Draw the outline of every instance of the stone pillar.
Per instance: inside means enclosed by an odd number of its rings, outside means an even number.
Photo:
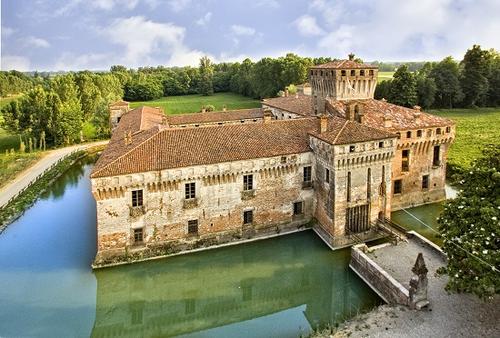
[[[414,274],[410,281],[409,298],[410,296],[409,304],[410,308],[419,310],[424,307],[429,305],[429,301],[427,299],[427,293],[428,281],[427,274],[428,270],[426,267],[424,259],[422,253],[419,253],[412,271]]]

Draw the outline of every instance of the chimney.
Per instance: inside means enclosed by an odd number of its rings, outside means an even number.
[[[270,109],[265,109],[263,113],[263,117],[264,123],[268,123],[271,122],[272,118],[272,113]]]
[[[132,142],[132,135],[131,131],[127,131],[129,132],[124,132],[124,141],[125,145],[130,145]]]
[[[288,97],[289,96],[289,92],[288,89],[285,89],[284,94],[285,92],[285,97]]]
[[[391,128],[392,126],[392,118],[390,116],[386,115],[384,117],[384,127],[387,128]]]
[[[327,131],[328,127],[328,121],[327,114],[322,114],[320,117],[320,133],[323,133]]]
[[[420,121],[421,112],[419,110],[418,112],[414,112],[413,115],[416,123],[419,123]]]

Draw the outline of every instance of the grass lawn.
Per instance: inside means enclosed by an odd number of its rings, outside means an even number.
[[[457,124],[456,131],[456,138],[450,149],[448,157],[448,163],[464,168],[469,167],[472,161],[480,156],[484,145],[491,143],[500,143],[500,107],[496,108],[459,109],[441,110],[432,110],[428,112],[454,120]]]
[[[233,109],[256,108],[261,106],[260,101],[237,94],[231,93],[216,93],[211,96],[194,95],[174,96],[166,97],[156,100],[140,102],[131,102],[131,107],[134,108],[145,105],[155,107],[160,107],[168,114],[191,113],[200,111],[202,105],[214,105],[216,110],[218,111],[222,110],[224,105],[226,105],[227,109]]]
[[[392,79],[395,72],[378,72],[378,76],[377,81],[379,83],[385,80],[388,80]]]
[[[21,172],[31,166],[35,164],[38,159],[42,156],[43,152],[39,151],[28,153],[20,154],[22,153],[16,153],[13,155],[7,155],[4,153],[0,154],[0,187],[4,186],[17,176]]]

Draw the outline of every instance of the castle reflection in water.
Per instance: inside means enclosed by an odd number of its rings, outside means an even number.
[[[157,337],[187,334],[207,330],[266,316],[300,307],[304,309],[303,313],[304,321],[314,328],[328,324],[334,325],[382,302],[348,267],[350,255],[349,249],[332,251],[309,231],[284,237],[137,264],[99,270],[95,272],[97,279],[97,303],[96,316],[92,336],[99,337]],[[299,321],[291,319],[285,322],[299,333]],[[255,320],[255,336],[259,335],[259,319]],[[260,335],[275,336],[271,331]]]

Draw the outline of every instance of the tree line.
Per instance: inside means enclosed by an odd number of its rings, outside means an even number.
[[[479,45],[475,45],[466,52],[463,59],[459,63],[449,56],[438,62],[427,62],[418,70],[412,73],[407,65],[400,66],[395,73],[392,80],[386,80],[377,85],[374,97],[378,99],[384,98],[393,103],[409,107],[416,105],[426,108],[448,108],[496,106],[500,105],[500,53],[494,50],[483,50]]]

